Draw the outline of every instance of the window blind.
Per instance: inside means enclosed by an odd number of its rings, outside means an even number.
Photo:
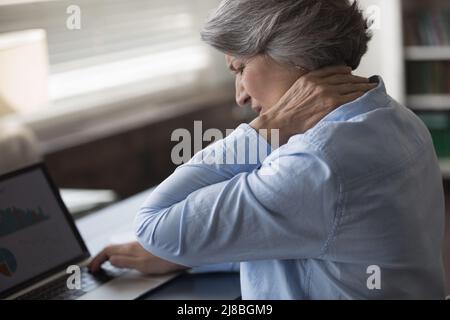
[[[65,79],[65,85],[52,83],[54,99],[83,93],[83,84],[91,78],[102,75],[101,79],[107,79],[116,76],[111,86],[120,85],[121,72],[127,71],[123,81],[142,81],[145,77],[160,76],[165,73],[169,74],[183,68],[188,72],[200,71],[206,68],[207,52],[206,46],[201,43],[199,32],[201,24],[208,11],[216,6],[219,1],[203,0],[188,1],[176,0],[62,0],[58,1],[45,1],[0,5],[0,32],[4,32],[35,28],[44,28],[47,33],[51,74],[60,80]],[[81,30],[71,30],[67,28],[66,22],[70,15],[66,11],[70,5],[77,5],[81,10]],[[147,72],[146,76],[142,76],[142,66]],[[133,79],[134,68],[138,77]]]

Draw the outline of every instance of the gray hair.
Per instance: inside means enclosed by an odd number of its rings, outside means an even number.
[[[356,69],[367,50],[367,45],[371,37],[368,27],[368,22],[364,17],[356,2],[352,3],[348,0],[223,0],[207,21],[201,33],[202,40],[223,52],[230,55],[243,58],[250,58],[260,54],[267,55],[279,63],[294,66],[301,66],[311,70],[327,66],[344,64]]]

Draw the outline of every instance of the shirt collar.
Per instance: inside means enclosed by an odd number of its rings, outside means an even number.
[[[385,85],[383,79],[379,76],[373,76],[369,79],[371,83],[378,83],[377,87],[376,87],[357,99],[349,103],[343,105],[333,111],[321,120],[320,122],[327,121],[344,121],[379,108],[382,108],[388,106],[390,99],[386,91]]]

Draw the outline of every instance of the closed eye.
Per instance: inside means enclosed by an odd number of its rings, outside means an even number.
[[[234,75],[241,74],[242,74],[245,68],[245,65],[241,65],[237,70],[231,63],[228,67],[231,73],[236,74]]]
[[[242,74],[245,68],[245,67],[246,66],[242,65],[238,68],[237,72],[241,74]]]

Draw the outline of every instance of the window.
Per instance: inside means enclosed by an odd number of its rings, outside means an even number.
[[[189,83],[198,82],[200,77],[211,64],[211,55],[207,46],[201,43],[199,33],[200,27],[208,11],[215,7],[219,1],[205,0],[186,1],[180,0],[63,0],[59,1],[5,1],[12,4],[0,6],[0,32],[14,31],[35,28],[44,28],[47,33],[50,69],[49,90],[51,100],[55,102],[107,90],[113,93],[119,88],[138,87],[145,91],[155,91],[170,87],[182,86]],[[77,5],[81,10],[81,30],[71,30],[65,25],[70,14],[65,11],[72,5]]]

